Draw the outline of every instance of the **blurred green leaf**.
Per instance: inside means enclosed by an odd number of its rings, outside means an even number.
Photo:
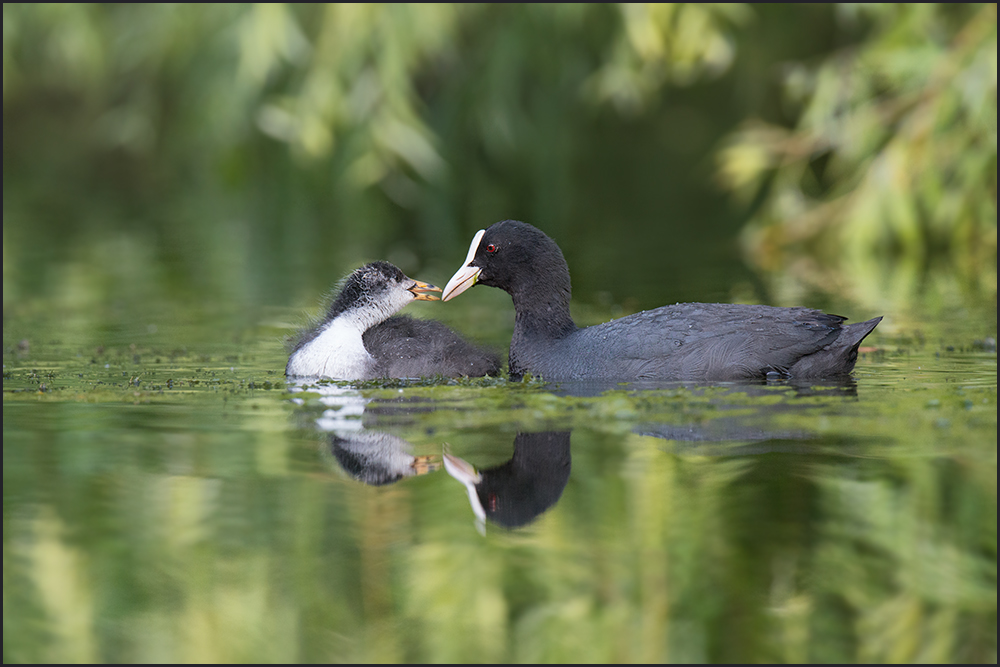
[[[812,67],[794,66],[785,75],[785,93],[805,106],[793,130],[753,121],[732,136],[719,154],[719,180],[745,203],[758,202],[742,238],[746,258],[767,273],[790,271],[798,281],[835,287],[872,308],[881,308],[889,282],[904,282],[896,304],[912,303],[924,289],[920,271],[910,271],[910,265],[924,265],[942,256],[973,289],[996,296],[996,9],[995,5],[877,5],[846,11],[845,15],[870,25],[864,41],[831,54]],[[889,281],[876,275],[875,265],[888,267]],[[792,261],[797,255],[815,258],[816,264]]]

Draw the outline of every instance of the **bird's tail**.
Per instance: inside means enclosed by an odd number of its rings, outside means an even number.
[[[832,343],[823,349],[799,360],[790,370],[789,374],[795,378],[827,377],[835,375],[845,375],[851,372],[856,362],[860,344],[876,327],[883,318],[880,316],[864,322],[843,326],[839,335]]]

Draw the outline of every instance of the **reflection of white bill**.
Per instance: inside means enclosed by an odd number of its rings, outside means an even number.
[[[486,514],[478,495],[476,487],[482,480],[480,473],[468,462],[445,451],[443,455],[444,466],[449,475],[465,485],[468,493],[470,503],[477,520],[477,529],[480,533],[484,533]]]

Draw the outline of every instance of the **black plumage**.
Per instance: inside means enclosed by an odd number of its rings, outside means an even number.
[[[360,267],[345,279],[322,320],[301,333],[293,344],[285,374],[291,377],[325,377],[347,380],[362,380],[380,378],[407,378],[441,375],[448,377],[498,375],[500,370],[499,355],[470,343],[439,322],[394,314],[414,300],[438,300],[430,293],[441,290],[432,285],[411,279],[391,263],[379,261]]]
[[[478,472],[471,464],[448,453],[444,455],[445,467],[449,474],[467,486],[474,513],[481,519],[509,528],[525,525],[556,504],[563,492],[570,476],[571,465],[570,432],[519,433],[515,436],[513,457],[503,464]]]
[[[450,299],[476,283],[498,287],[512,295],[516,316],[509,357],[510,374],[513,379],[529,373],[549,379],[640,379],[706,381],[751,380],[773,377],[818,378],[845,375],[853,369],[860,343],[879,323],[881,316],[858,324],[842,325],[846,318],[807,308],[785,308],[757,305],[688,303],[662,307],[591,327],[577,328],[569,313],[571,286],[568,267],[557,244],[540,230],[523,222],[507,220],[494,224],[475,238],[466,262],[446,286],[442,299]]]
[[[498,376],[500,371],[500,360],[498,354],[471,344],[441,322],[396,315],[365,331],[363,335],[364,346],[377,361],[377,377],[405,378],[438,375],[449,377],[479,377],[487,375]]]

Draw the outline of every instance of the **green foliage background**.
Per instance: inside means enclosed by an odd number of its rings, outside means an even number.
[[[996,5],[3,5],[4,661],[823,661],[996,662]],[[856,394],[800,397],[788,390],[716,403],[713,391],[615,392],[592,399],[562,397],[529,383],[405,388],[405,400],[428,403],[401,432],[421,455],[439,455],[443,439],[480,466],[505,460],[516,430],[573,429],[573,476],[558,507],[523,532],[476,534],[464,492],[441,472],[385,488],[366,488],[327,468],[313,423],[325,408],[310,397],[302,415],[280,382],[288,321],[361,261],[387,258],[415,277],[442,284],[457,267],[475,230],[508,216],[532,222],[556,237],[573,271],[574,307],[581,324],[684,299],[827,307],[857,320],[884,314]],[[494,289],[453,302],[410,307],[500,347],[509,340],[510,299]],[[646,423],[704,428],[733,415],[774,435],[763,454],[741,441],[699,446],[637,434]],[[368,393],[402,399],[397,387]]]
[[[790,6],[694,5],[5,5],[3,11],[4,198],[4,314],[23,312],[38,297],[70,309],[150,302],[311,305],[320,291],[359,262],[380,256],[435,282],[448,279],[474,230],[506,217],[525,219],[549,231],[567,253],[579,299],[628,311],[681,299],[825,303],[832,294],[858,305],[862,316],[963,301],[996,302],[996,5]]]

